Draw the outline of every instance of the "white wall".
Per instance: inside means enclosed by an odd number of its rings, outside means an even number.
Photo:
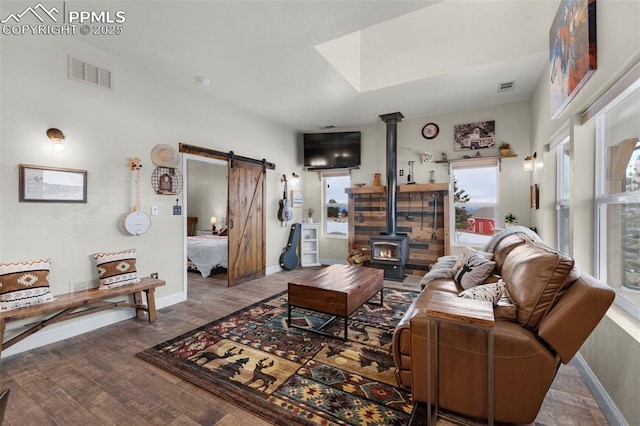
[[[412,149],[434,153],[435,160],[441,159],[444,151],[449,159],[461,158],[465,155],[474,155],[479,151],[483,157],[499,155],[498,146],[503,142],[509,142],[513,153],[518,154],[518,158],[507,158],[502,161],[502,170],[499,175],[499,196],[500,210],[497,217],[501,219],[506,212],[511,211],[519,218],[519,224],[526,226],[530,225],[529,189],[530,181],[529,173],[523,172],[523,158],[530,153],[529,124],[530,111],[528,102],[519,102],[474,110],[458,112],[439,116],[403,119],[397,126],[398,158],[398,171],[404,169],[404,176],[397,176],[397,184],[407,184],[408,161],[414,160],[414,180],[418,183],[429,183],[430,170],[434,170],[437,183],[449,183],[448,165],[444,163],[438,164],[434,162],[421,164],[419,154]],[[352,171],[352,183],[364,183],[372,186],[374,173],[381,173],[382,185],[386,186],[386,126],[381,120],[379,124],[359,129],[362,133],[362,165],[359,170]],[[490,120],[496,120],[496,147],[474,151],[454,151],[454,138],[453,133],[455,125]],[[326,262],[346,262],[348,244],[347,240],[323,237],[320,242],[320,257]],[[322,187],[314,172],[307,172],[305,183],[305,203],[312,206],[319,213]],[[440,133],[435,139],[427,140],[421,136],[422,127],[429,122],[435,122],[440,127]]]
[[[188,183],[187,212],[188,216],[193,216],[198,217],[196,229],[203,230],[211,230],[211,224],[210,220],[212,216],[216,216],[217,222],[216,227],[219,228],[227,223],[227,194],[228,190],[227,171],[227,163],[221,164],[213,164],[208,162],[193,160],[187,161],[187,179]]]
[[[543,152],[543,145],[553,140],[553,134],[569,122],[573,157],[571,170],[572,190],[570,203],[571,211],[571,242],[572,254],[583,271],[593,273],[594,243],[594,218],[595,134],[593,121],[584,125],[580,124],[580,113],[590,105],[628,69],[640,59],[640,2],[621,0],[597,0],[597,70],[557,120],[550,120],[549,81],[549,67],[545,69],[531,98],[531,151]],[[580,353],[619,411],[630,424],[636,424],[640,416],[640,406],[637,402],[640,394],[640,322],[631,318],[614,305],[581,349]],[[544,165],[534,177],[541,185],[541,203],[546,210],[536,213],[534,219],[545,241],[555,243],[556,234],[554,222],[555,215],[549,213],[555,202],[555,162],[552,157],[555,153],[544,154]]]
[[[138,270],[141,277],[155,271],[168,283],[156,292],[160,306],[182,299],[184,258],[182,239],[184,216],[174,216],[171,212],[177,196],[156,195],[149,182],[153,168],[149,153],[156,144],[169,144],[177,149],[179,141],[275,162],[278,170],[267,172],[267,239],[266,243],[267,265],[270,270],[278,269],[278,258],[289,231],[280,227],[276,217],[280,189],[280,170],[290,173],[296,162],[292,150],[296,136],[292,130],[203,96],[197,91],[202,88],[178,87],[178,83],[164,81],[146,70],[117,56],[84,44],[73,37],[3,36],[1,73],[0,229],[0,261],[7,262],[52,257],[50,280],[53,294],[64,294],[73,289],[94,286],[97,276],[91,253],[132,248],[138,249]],[[18,163],[83,169],[88,171],[88,202],[84,204],[18,203]],[[148,212],[151,205],[159,205],[160,215],[152,217],[151,231],[140,237],[127,236],[120,228],[120,220],[133,206],[133,173],[126,168],[128,157],[139,157],[144,165],[141,171],[141,209]],[[67,54],[113,71],[114,90],[110,91],[69,80],[67,76]],[[62,153],[52,152],[44,134],[48,127],[58,127],[67,134],[67,148]],[[21,324],[12,323],[7,333],[7,339]],[[39,343],[46,330],[34,336]]]

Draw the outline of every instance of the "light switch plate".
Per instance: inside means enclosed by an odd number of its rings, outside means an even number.
[[[181,206],[176,206],[178,205],[174,206],[173,207],[173,215],[181,215]]]

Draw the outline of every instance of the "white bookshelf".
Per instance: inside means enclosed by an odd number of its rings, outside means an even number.
[[[300,257],[301,265],[302,267],[315,266],[320,266],[319,247],[319,224],[303,223],[301,225]]]

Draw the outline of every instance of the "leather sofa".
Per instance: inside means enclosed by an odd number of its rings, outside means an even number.
[[[546,246],[526,228],[518,227],[495,240],[492,252],[495,264],[492,275],[487,281],[503,280],[512,303],[512,306],[493,306],[496,319],[494,330],[494,414],[496,422],[513,423],[529,423],[533,422],[561,363],[567,364],[600,321],[613,301],[614,293],[610,287],[578,269],[571,258]],[[439,407],[475,419],[487,419],[487,343],[486,330],[444,322],[440,324],[440,353]],[[425,286],[394,331],[392,347],[397,379],[400,386],[410,389],[415,401],[427,403],[427,327],[433,327],[433,322],[427,320],[427,307],[432,296],[439,293],[456,298],[463,290],[452,276],[425,280],[431,272],[424,277]],[[511,313],[507,315],[499,309],[507,307]]]

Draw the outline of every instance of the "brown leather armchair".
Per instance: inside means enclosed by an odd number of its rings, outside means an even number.
[[[589,275],[579,271],[571,258],[530,239],[527,235],[515,233],[503,238],[494,249],[495,272],[503,279],[515,307],[513,318],[505,319],[497,311],[494,332],[494,413],[496,422],[515,423],[530,423],[534,421],[561,362],[568,363],[604,315],[614,299],[614,290]],[[450,323],[441,323],[440,328],[440,362],[439,407],[472,418],[487,419],[487,340],[485,331]],[[432,326],[425,315],[429,301],[434,294],[444,294],[455,298],[462,290],[452,278],[439,278],[430,281],[408,310],[394,332],[392,347],[399,385],[411,389],[414,401],[429,403],[427,396],[427,327]]]

